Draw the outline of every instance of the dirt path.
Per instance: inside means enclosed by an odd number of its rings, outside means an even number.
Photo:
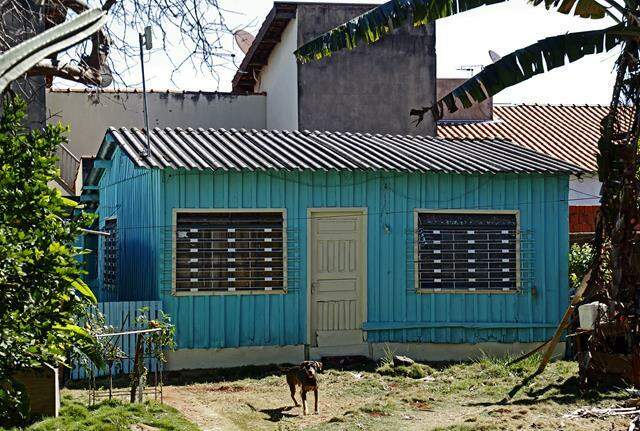
[[[235,431],[240,429],[226,419],[216,411],[214,406],[198,398],[192,387],[188,386],[165,386],[163,390],[164,394],[164,402],[180,411],[186,418],[194,423],[204,431],[217,431],[221,430],[228,431]]]
[[[600,393],[594,390],[582,395],[577,385],[576,364],[562,361],[551,364],[547,371],[508,404],[500,404],[500,399],[538,365],[534,362],[525,369],[510,368],[498,360],[485,359],[471,364],[457,364],[430,371],[430,375],[422,379],[384,376],[371,370],[351,371],[325,370],[320,377],[320,413],[303,416],[300,407],[293,407],[284,377],[274,369],[259,373],[252,369],[245,375],[230,371],[223,382],[210,375],[211,383],[193,383],[165,387],[165,402],[176,408],[204,431],[220,430],[259,431],[312,429],[316,431],[332,431],[346,429],[380,431],[400,429],[410,431],[417,430],[481,431],[558,430],[605,431],[628,428],[629,418],[622,417],[566,419],[566,414],[581,408],[617,406],[630,396],[623,388]]]

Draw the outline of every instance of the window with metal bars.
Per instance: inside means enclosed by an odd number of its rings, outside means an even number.
[[[118,240],[117,219],[113,218],[105,219],[105,222],[103,230],[110,235],[104,237],[103,244],[103,285],[106,290],[112,291],[116,291],[118,287],[119,269],[119,253]]]
[[[416,264],[417,288],[424,291],[447,291],[466,292],[487,291],[505,292],[516,291],[519,286],[519,254],[517,213],[455,212],[450,213],[438,212],[417,212],[417,238],[416,251],[418,256]]]
[[[178,211],[176,215],[175,246],[174,252],[175,265],[174,286],[175,292],[239,292],[248,291],[265,292],[286,290],[286,232],[283,211],[219,212],[199,212]]]

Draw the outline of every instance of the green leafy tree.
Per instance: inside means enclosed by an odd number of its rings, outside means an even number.
[[[415,116],[418,123],[429,113],[436,120],[440,119],[445,111],[452,112],[469,107],[529,78],[576,61],[587,55],[604,53],[615,48],[620,52],[616,66],[616,76],[609,113],[602,121],[598,161],[598,174],[603,185],[600,211],[595,235],[591,277],[589,281],[590,297],[618,304],[621,315],[635,315],[637,311],[637,299],[640,292],[640,246],[638,242],[640,182],[638,172],[638,141],[640,133],[640,5],[636,0],[531,0],[531,6],[544,5],[547,9],[595,20],[604,19],[610,21],[608,26],[588,31],[566,33],[544,39],[502,57],[437,101],[425,101],[425,106],[413,108],[409,114]],[[338,51],[376,42],[397,28],[411,22],[415,26],[426,25],[436,20],[480,7],[506,2],[508,0],[391,0],[307,42],[294,53],[301,63],[322,59]]]
[[[55,164],[55,150],[65,139],[63,126],[49,126],[41,131],[28,131],[23,125],[25,103],[18,99],[6,99],[0,121],[0,409],[0,426],[20,423],[28,417],[25,393],[12,377],[17,370],[42,366],[44,362],[56,365],[63,363],[72,350],[79,349],[90,352],[96,348],[95,341],[80,324],[83,316],[95,299],[91,291],[80,279],[82,272],[76,256],[83,251],[73,245],[83,229],[90,223],[90,217],[79,212],[74,202],[61,196],[60,192],[49,187],[48,183],[58,174]]]

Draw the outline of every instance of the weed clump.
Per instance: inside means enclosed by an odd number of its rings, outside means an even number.
[[[396,377],[404,377],[416,379],[421,379],[433,374],[434,370],[430,367],[426,365],[417,363],[415,362],[410,365],[394,365],[394,356],[395,352],[390,349],[389,346],[385,346],[384,351],[384,356],[381,360],[380,365],[376,368],[376,372],[381,375]]]
[[[417,363],[415,363],[409,366],[394,366],[393,363],[383,362],[376,370],[377,373],[381,375],[396,377],[404,377],[416,379],[420,379],[432,374],[433,370],[429,366]]]

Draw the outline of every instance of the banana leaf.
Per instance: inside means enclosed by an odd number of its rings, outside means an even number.
[[[610,50],[619,45],[622,40],[628,37],[636,37],[640,34],[638,29],[616,25],[605,29],[572,33],[545,38],[531,45],[513,52],[490,65],[443,97],[434,106],[411,110],[411,115],[417,116],[418,123],[422,120],[425,113],[431,110],[436,120],[442,117],[444,109],[452,113],[460,109],[460,105],[464,108],[470,108],[474,102],[481,102],[507,88],[527,80],[532,77],[576,61],[587,55],[603,53]]]
[[[557,9],[558,12],[565,14],[569,14],[573,11],[575,15],[584,18],[600,19],[605,16],[607,9],[595,0],[534,0],[531,2],[535,7],[543,2],[547,10],[552,8]]]
[[[394,30],[410,21],[416,27],[426,25],[436,20],[479,7],[504,2],[509,0],[391,0],[319,36],[298,48],[295,53],[299,62],[304,63],[330,56],[335,52],[345,49],[352,49],[363,44],[373,44]],[[562,13],[569,14],[573,10],[575,15],[586,18],[603,18],[607,9],[595,0],[533,0],[532,4],[536,6],[544,2],[546,9],[554,8]]]

